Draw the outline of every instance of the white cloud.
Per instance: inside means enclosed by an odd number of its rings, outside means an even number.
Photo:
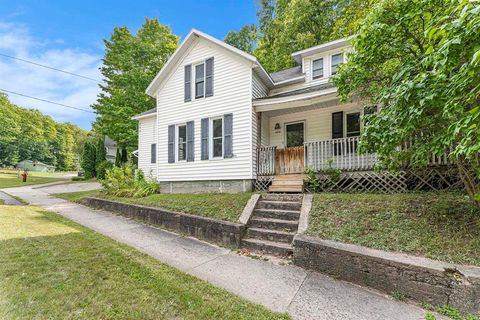
[[[100,90],[97,83],[89,80],[48,69],[5,57],[0,56],[0,88],[65,104],[84,109],[91,110],[90,105],[96,101],[96,96]],[[95,79],[101,79],[101,75],[98,69],[101,64],[101,57],[77,48],[54,48],[58,42],[58,38],[54,42],[42,41],[32,37],[27,27],[19,24],[0,22],[0,53],[46,65]],[[85,128],[85,118],[92,120],[94,116],[88,113],[26,98],[9,93],[10,100],[15,104],[25,107],[36,108],[59,121],[70,121],[74,123],[82,123]]]

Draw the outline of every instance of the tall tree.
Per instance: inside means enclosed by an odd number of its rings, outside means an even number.
[[[77,168],[79,151],[87,134],[85,131],[70,123],[57,123],[51,117],[44,115],[37,110],[27,109],[19,107],[11,103],[5,95],[0,95],[0,134],[0,166],[15,166],[19,160],[35,160],[56,166],[58,170],[73,170]]]
[[[332,38],[343,38],[351,36],[357,33],[363,22],[367,16],[373,9],[375,5],[382,0],[352,0],[344,6],[335,22],[332,33]]]
[[[255,54],[269,72],[272,72],[294,66],[295,62],[291,57],[292,52],[314,46],[326,41],[332,40],[333,36],[332,33],[335,23],[345,6],[351,2],[349,0],[263,0],[260,3],[260,9],[257,14],[259,18],[259,28],[261,34],[258,41],[258,46],[255,51]]]
[[[160,24],[158,19],[147,19],[135,36],[126,27],[118,27],[114,29],[110,39],[104,41],[106,49],[101,72],[105,80],[105,84],[100,86],[102,91],[93,107],[97,113],[97,118],[93,128],[99,132],[112,138],[123,149],[127,148],[133,151],[137,146],[137,131],[136,122],[131,117],[155,106],[155,101],[145,94],[145,90],[176,48],[178,44],[178,37],[173,34],[169,27]]]
[[[457,163],[462,180],[470,197],[480,205],[480,79],[480,5],[473,1],[441,0],[392,0],[381,2],[368,16],[358,33],[352,40],[354,51],[349,55],[347,63],[341,67],[338,75],[334,80],[339,92],[345,100],[357,95],[381,107],[380,112],[369,117],[367,125],[362,136],[362,150],[376,152],[384,166],[394,168],[407,161],[414,167],[425,166],[431,156],[446,153]],[[413,146],[407,149],[397,149],[400,145],[413,140]]]
[[[226,43],[231,45],[239,49],[252,54],[256,46],[257,38],[257,30],[255,25],[251,24],[250,25],[246,25],[241,28],[238,32],[232,31],[227,34],[224,40]]]

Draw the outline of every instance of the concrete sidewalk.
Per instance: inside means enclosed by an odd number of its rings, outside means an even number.
[[[156,228],[143,225],[128,219],[103,211],[95,210],[48,195],[48,188],[34,189],[30,186],[3,190],[8,193],[19,197],[30,203],[58,213],[67,218],[107,236],[129,245],[156,258],[161,261],[225,289],[253,302],[261,304],[275,311],[288,312],[294,319],[357,320],[383,320],[387,319],[394,320],[423,319],[425,312],[417,306],[395,301],[385,296],[355,285],[333,279],[322,274],[307,271],[292,265],[279,265],[238,255],[232,251],[191,238],[182,236]],[[62,192],[81,191],[82,186],[71,186],[62,188]]]

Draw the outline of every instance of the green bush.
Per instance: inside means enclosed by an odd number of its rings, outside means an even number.
[[[105,160],[97,164],[96,168],[97,178],[102,180],[105,179],[107,170],[112,168],[113,164],[109,161],[107,160]]]
[[[81,157],[81,166],[85,172],[85,178],[88,179],[95,177],[96,177],[96,148],[95,144],[93,140],[90,139],[86,141],[85,142],[83,150]]]
[[[147,181],[144,176],[143,172],[139,169],[136,173],[134,166],[128,164],[122,167],[114,167],[106,171],[106,175],[102,183],[106,193],[110,195],[121,197],[145,197],[152,194],[159,193],[160,189],[159,184],[155,181]]]
[[[84,181],[86,180],[85,177],[80,177],[82,176],[78,177],[78,176],[76,177],[71,177],[73,178],[70,180],[74,181]]]

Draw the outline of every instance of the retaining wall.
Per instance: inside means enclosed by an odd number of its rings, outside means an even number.
[[[228,246],[239,247],[242,235],[245,229],[244,225],[205,217],[168,211],[163,209],[123,203],[97,198],[89,198],[83,199],[83,203],[88,206],[109,211],[120,214],[127,217],[138,219],[150,224],[162,226],[168,229],[187,234],[197,238],[217,243]]]
[[[377,289],[390,294],[396,292],[404,295],[408,298],[421,303],[427,303],[438,306],[447,304],[467,313],[480,314],[480,268],[471,266],[459,266],[425,258],[396,253],[392,253],[353,245],[324,240],[303,235],[297,235],[294,240],[294,264],[301,267],[328,274],[340,279]]]

